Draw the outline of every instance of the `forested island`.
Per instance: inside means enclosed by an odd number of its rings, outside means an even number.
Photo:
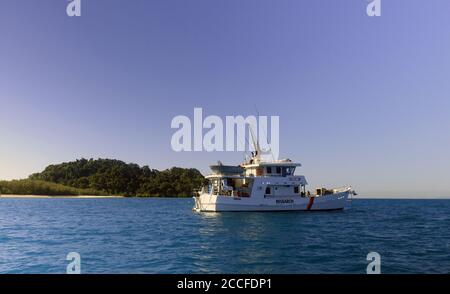
[[[0,181],[0,193],[4,194],[25,195],[65,195],[69,196],[84,195],[114,195],[132,197],[190,197],[193,190],[200,187],[204,181],[203,175],[196,169],[175,167],[161,171],[144,166],[112,159],[80,159],[75,161],[47,166],[44,171],[30,175],[27,179],[7,181]]]

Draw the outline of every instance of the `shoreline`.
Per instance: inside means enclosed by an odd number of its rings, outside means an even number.
[[[0,198],[22,198],[26,199],[31,198],[79,198],[83,199],[92,198],[125,198],[125,196],[106,196],[86,195],[66,195],[68,196],[60,195],[54,195],[56,196],[50,195],[18,195],[8,194],[6,195],[2,194],[1,196],[0,194]]]
[[[147,196],[143,197],[137,196],[117,196],[111,195],[107,196],[95,195],[31,195],[1,194],[0,198],[19,199],[26,199],[47,198],[45,199],[54,198],[65,198],[90,199],[113,198],[171,198],[169,199],[176,198],[176,199],[183,198],[192,198],[190,197],[175,197],[153,196]],[[402,197],[398,196],[394,197],[376,197],[365,196],[361,197],[354,197],[353,200],[450,200],[450,196],[432,197]]]

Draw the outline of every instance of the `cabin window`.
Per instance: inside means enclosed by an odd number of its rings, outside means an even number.
[[[286,175],[290,176],[291,174],[292,176],[295,170],[295,167],[288,167],[283,170],[283,171],[285,174]]]
[[[268,167],[266,168],[267,174],[271,174],[272,172],[272,168],[270,167]]]
[[[277,174],[281,174],[281,167],[276,167],[276,172]]]
[[[299,186],[294,186],[294,192],[295,194],[299,194]]]
[[[270,187],[266,187],[265,192],[265,194],[271,194],[271,188]]]

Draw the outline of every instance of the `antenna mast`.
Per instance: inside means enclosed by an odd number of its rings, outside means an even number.
[[[250,132],[252,138],[252,142],[256,153],[255,156],[255,157],[259,159],[260,157],[261,151],[258,140],[257,139],[254,133],[252,126],[249,124],[248,123]]]

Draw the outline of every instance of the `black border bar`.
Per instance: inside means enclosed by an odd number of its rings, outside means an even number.
[[[431,288],[450,289],[450,275],[313,275],[275,274],[262,275],[240,274],[211,275],[203,274],[178,274],[174,275],[166,274],[93,274],[71,275],[62,274],[52,275],[32,275],[26,274],[24,275],[0,275],[0,290],[8,289],[13,290],[25,289],[30,290],[55,290],[74,291],[97,290],[101,291],[110,290],[114,291],[121,290],[129,291],[134,290],[173,290],[183,292],[209,293],[241,290],[254,292],[265,291],[276,291],[284,289],[299,290],[306,289],[323,290],[327,289],[336,290],[366,291],[381,290],[404,290],[408,289],[429,291]],[[181,283],[186,281],[211,281],[209,292],[204,289],[178,288]],[[266,283],[257,287],[251,287],[257,285],[254,280],[251,284],[251,279],[258,280],[265,280],[270,279],[270,284]],[[229,282],[226,288],[222,288],[225,282]]]

